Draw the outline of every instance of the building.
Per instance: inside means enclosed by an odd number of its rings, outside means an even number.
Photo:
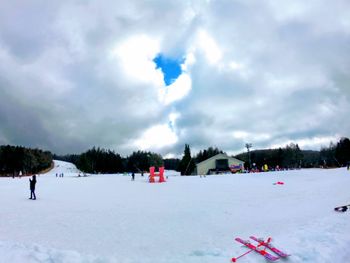
[[[233,157],[231,157],[224,153],[222,153],[214,156],[197,164],[196,167],[196,174],[200,175],[204,175],[212,173],[229,172],[236,172],[239,170],[243,170],[244,168],[244,162]]]

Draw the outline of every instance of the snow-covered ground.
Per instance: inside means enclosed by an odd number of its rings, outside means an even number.
[[[56,161],[55,168],[45,175],[37,176],[37,201],[29,200],[29,185],[28,178],[0,178],[0,262],[61,262],[76,263],[80,262],[157,263],[213,263],[230,262],[231,258],[239,255],[248,250],[234,240],[235,236],[247,239],[253,234],[260,237],[272,237],[274,244],[292,255],[286,260],[280,259],[279,262],[350,262],[350,212],[340,213],[332,211],[335,206],[350,204],[350,172],[343,168],[326,170],[317,169],[249,174],[209,176],[205,178],[195,177],[168,176],[168,182],[161,184],[147,184],[147,176],[142,177],[138,174],[135,181],[131,181],[130,176],[116,175],[93,175],[85,177],[78,177],[79,172],[72,164]],[[237,262],[267,262],[262,256],[251,252]],[[65,173],[63,178],[56,178],[55,173]],[[278,181],[283,181],[285,185],[273,185]]]

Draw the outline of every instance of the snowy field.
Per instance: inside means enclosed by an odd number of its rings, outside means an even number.
[[[37,201],[29,200],[29,183],[27,177],[17,178],[0,178],[0,263],[40,262],[97,263],[105,262],[132,263],[225,263],[248,250],[233,240],[237,236],[247,240],[251,234],[261,237],[272,237],[272,244],[292,255],[287,259],[281,259],[276,262],[310,262],[314,263],[333,262],[350,262],[350,212],[340,213],[332,211],[335,206],[350,204],[350,172],[344,168],[325,170],[317,169],[249,174],[210,176],[203,178],[197,176],[189,177],[173,176],[177,173],[168,173],[168,182],[161,184],[148,184],[146,178],[137,174],[134,182],[129,176],[117,175],[93,175],[85,177],[78,177],[78,171],[72,164],[56,161],[55,168],[47,174],[37,176]],[[267,262],[262,256],[252,252],[236,262]],[[64,172],[64,178],[56,178],[55,174]],[[273,185],[278,181],[283,181],[285,185]]]

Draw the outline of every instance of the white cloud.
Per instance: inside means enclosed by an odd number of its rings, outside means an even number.
[[[178,142],[178,137],[176,133],[176,122],[178,118],[179,118],[181,114],[173,110],[168,116],[168,124],[158,124],[151,127],[144,131],[141,136],[132,143],[133,147],[144,150],[158,150],[164,147],[168,148],[172,146]],[[173,156],[171,152],[166,154],[168,156]]]
[[[185,97],[190,92],[192,84],[190,75],[186,73],[182,73],[172,84],[159,90],[159,100],[163,102],[166,106]]]
[[[44,146],[57,153],[79,152],[95,145],[129,153],[138,145],[144,148],[155,148],[162,154],[181,154],[185,143],[198,150],[211,146],[216,146],[228,152],[243,148],[247,140],[257,148],[269,147],[274,144],[284,145],[291,141],[299,142],[306,147],[314,147],[338,135],[347,136],[350,132],[350,125],[347,121],[350,110],[349,73],[350,5],[348,0],[334,0],[331,5],[324,0],[298,1],[196,1],[117,1],[106,0],[98,4],[92,2],[84,3],[61,0],[53,5],[42,1],[30,5],[22,1],[2,5],[0,11],[0,138],[7,143],[34,146]],[[174,57],[185,56],[185,62],[181,65],[183,72],[176,81],[166,88],[163,82],[163,75],[152,60],[160,52]],[[26,133],[22,132],[18,123],[26,123]],[[175,117],[168,116],[175,112]]]
[[[137,149],[146,150],[153,150],[158,149],[158,150],[163,147],[168,146],[175,144],[178,140],[177,136],[176,135],[172,129],[167,124],[164,124],[160,125],[156,125],[148,129],[144,132],[140,138],[135,140],[134,145]]]
[[[244,68],[244,65],[240,63],[233,61],[232,60],[229,64],[229,66],[232,70],[237,71],[235,70],[240,70]]]
[[[265,141],[270,139],[272,135],[264,133],[259,133],[255,132],[255,133],[244,131],[234,131],[232,134],[233,138],[238,139],[240,139],[244,141],[252,143],[254,142]]]
[[[174,126],[176,121],[181,115],[181,114],[177,112],[173,112],[169,114],[169,122],[170,122],[172,127]]]
[[[232,134],[233,138],[237,139],[241,139],[245,140],[248,139],[249,135],[249,133],[245,131],[234,131]]]
[[[195,44],[195,49],[197,48],[203,52],[204,52],[206,58],[210,64],[217,64],[221,59],[223,55],[221,50],[215,40],[206,30],[202,29],[200,29],[197,34],[197,38]]]
[[[275,148],[284,147],[287,145],[292,144],[290,143],[298,144],[299,147],[303,149],[319,149],[322,147],[329,147],[330,142],[336,143],[340,138],[341,137],[338,135],[334,135],[332,136],[325,136],[306,138],[294,140],[286,140],[280,143],[274,144],[271,145],[271,148]]]
[[[113,56],[120,61],[125,72],[130,77],[130,81],[138,80],[143,82],[150,83],[157,86],[162,86],[163,78],[162,73],[160,69],[156,69],[156,65],[153,60],[160,51],[160,47],[159,40],[150,37],[146,35],[136,35],[138,36],[133,36],[119,44],[117,46],[112,52],[112,56]]]
[[[185,56],[185,60],[183,64],[181,64],[181,68],[184,72],[188,72],[190,70],[191,66],[195,65],[196,59],[193,53],[191,52],[190,52]]]

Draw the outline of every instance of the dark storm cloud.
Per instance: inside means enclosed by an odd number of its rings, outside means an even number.
[[[325,1],[220,1],[98,1],[61,1],[54,3],[43,1],[1,3],[0,16],[0,143],[19,144],[48,149],[58,153],[81,152],[95,145],[114,149],[126,154],[138,149],[134,143],[149,128],[169,122],[169,113],[176,112],[178,117],[171,127],[178,139],[176,143],[153,148],[163,154],[172,153],[181,155],[185,143],[189,143],[195,152],[213,145],[228,152],[244,151],[244,144],[251,141],[256,148],[285,144],[291,141],[303,141],[306,147],[317,148],[322,138],[336,139],[340,136],[350,136],[350,125],[347,121],[350,110],[350,44],[350,6],[348,1],[337,0],[330,4]],[[131,68],[136,72],[127,72],[125,63],[133,62],[129,57],[120,57],[127,54],[115,54],[116,48],[135,36],[147,36],[141,39],[158,41],[160,52],[171,57],[186,57],[191,53],[195,59],[186,71],[192,82],[190,92],[181,99],[169,104],[162,103],[159,96],[158,76],[154,65],[149,62],[145,77],[137,57]],[[147,50],[147,43],[143,42],[133,52]]]
[[[2,64],[3,70],[0,74],[10,83],[10,87],[0,86],[2,92],[7,92],[11,98],[3,103],[2,114],[1,138],[8,143],[19,143],[29,146],[43,146],[59,153],[82,151],[94,145],[116,148],[137,135],[161,117],[161,113],[156,104],[156,95],[146,84],[131,84],[122,74],[117,61],[112,61],[109,57],[112,48],[121,36],[128,36],[130,32],[120,28],[118,21],[119,11],[108,8],[109,2],[100,8],[101,15],[90,13],[94,7],[81,3],[62,3],[55,11],[43,2],[28,6],[16,2],[16,8],[9,5],[2,9],[3,21],[1,30]],[[138,25],[131,24],[139,10],[132,3],[129,15],[130,25],[136,31],[140,30]],[[147,11],[143,10],[143,17],[135,19],[137,24],[147,19]],[[26,123],[27,134],[21,132],[19,123]],[[109,19],[115,24],[107,25]]]
[[[282,145],[292,141],[303,141],[305,146],[317,149],[320,145],[314,143],[316,138],[340,138],[337,136],[349,136],[349,124],[345,121],[350,111],[347,80],[349,64],[349,30],[342,25],[350,23],[345,8],[350,6],[344,1],[338,1],[328,10],[319,2],[306,3],[296,2],[299,6],[293,14],[286,12],[293,3],[262,5],[253,1],[245,2],[220,1],[219,3],[211,2],[212,8],[206,10],[206,28],[226,52],[221,62],[227,67],[227,60],[232,59],[245,65],[244,69],[228,72],[225,68],[220,70],[210,67],[206,67],[202,61],[194,66],[191,73],[194,84],[190,104],[182,103],[183,112],[198,112],[183,118],[186,123],[197,123],[196,116],[200,116],[202,123],[206,123],[200,136],[210,145],[220,144],[226,150],[244,149],[245,142],[250,141],[257,147],[267,147],[278,144]],[[322,20],[322,15],[328,12],[337,12],[337,19]],[[185,132],[186,135],[192,134],[193,138],[186,137],[187,142],[197,144],[197,133]],[[239,137],[232,136],[235,132],[246,132],[246,136]],[[340,81],[334,81],[337,76],[342,76]],[[211,125],[206,124],[211,121]]]

